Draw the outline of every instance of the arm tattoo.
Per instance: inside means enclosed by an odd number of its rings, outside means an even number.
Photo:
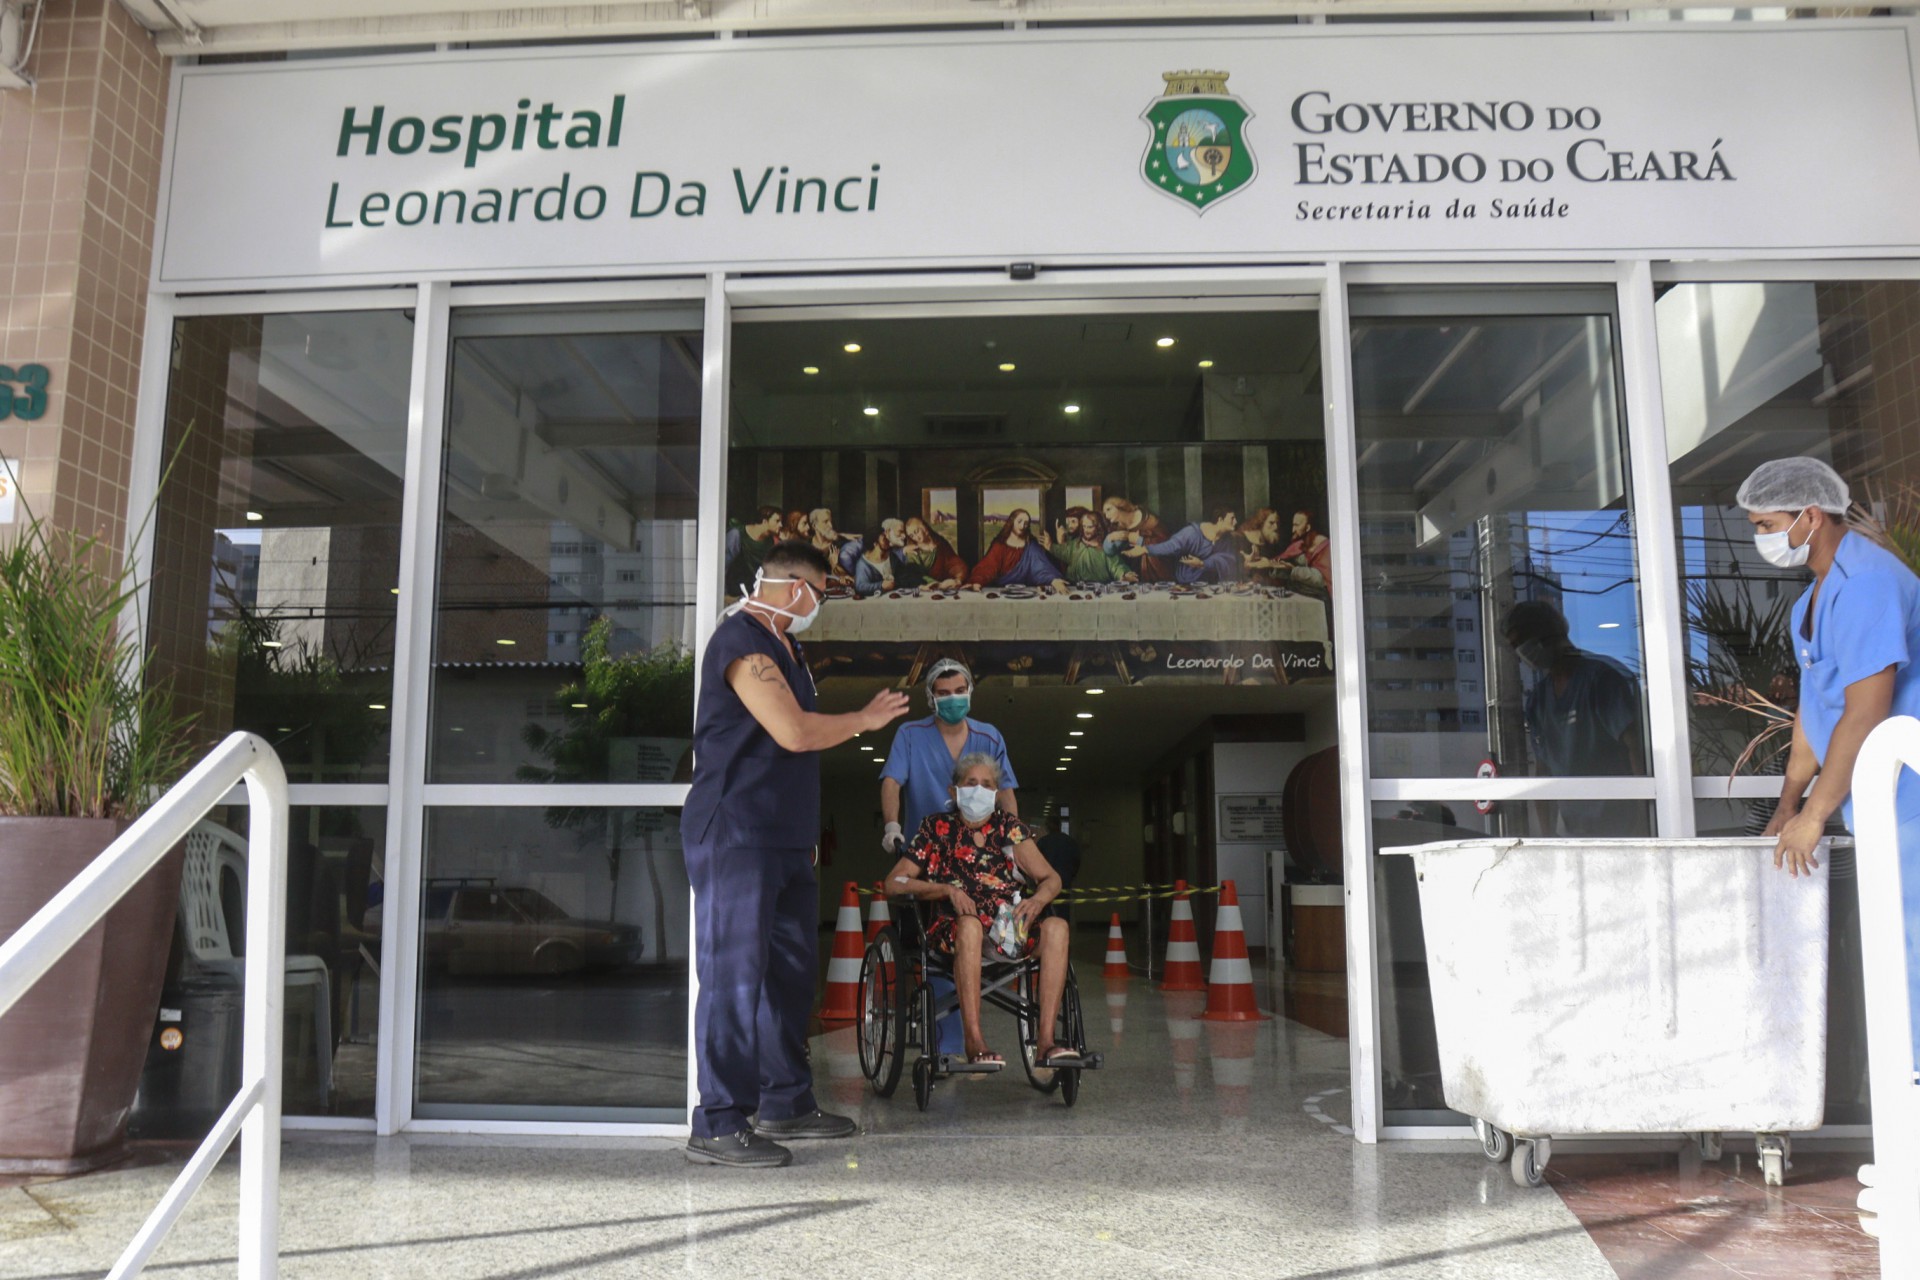
[[[747,672],[753,678],[764,683],[784,685],[785,681],[777,663],[764,655],[755,654],[748,658]]]

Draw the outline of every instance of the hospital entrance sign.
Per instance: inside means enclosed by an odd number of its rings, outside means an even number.
[[[160,289],[447,278],[495,279],[656,271],[1246,259],[1252,257],[1515,257],[1711,253],[1853,256],[1920,245],[1920,113],[1916,113],[1914,20],[1570,30],[1565,27],[1044,32],[660,43],[177,68],[155,277]]]

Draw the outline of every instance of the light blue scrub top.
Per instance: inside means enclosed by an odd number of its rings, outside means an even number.
[[[1897,668],[1890,715],[1920,716],[1920,664],[1913,661],[1920,646],[1920,580],[1892,553],[1852,531],[1843,537],[1813,606],[1813,635],[1806,638],[1806,614],[1816,590],[1811,586],[1797,601],[1791,615],[1791,640],[1800,669],[1799,721],[1815,756],[1824,765],[1834,731],[1844,711],[1846,686],[1893,666]],[[1903,824],[1920,817],[1920,776],[1908,770],[1900,785],[1898,811]],[[1854,826],[1851,796],[1842,811],[1850,830]]]
[[[903,789],[901,819],[904,832],[910,840],[926,816],[948,810],[952,799],[949,794],[956,757],[949,752],[935,717],[931,716],[903,724],[897,730],[880,777],[900,783]],[[1003,789],[1017,789],[1019,785],[1011,765],[1001,733],[991,725],[968,718],[968,737],[961,754],[982,753],[991,756],[999,765]]]
[[[1896,669],[1891,715],[1920,715],[1920,664],[1913,661],[1920,646],[1920,581],[1894,554],[1851,531],[1842,540],[1814,604],[1813,637],[1808,640],[1804,629],[1812,587],[1798,599],[1791,615],[1791,638],[1801,673],[1799,712],[1801,726],[1817,759],[1824,764],[1834,731],[1843,713],[1846,686],[1895,665]],[[1904,769],[1897,794],[1898,844],[1907,949],[1907,983],[1912,1024],[1912,1063],[1920,1068],[1920,775]],[[1855,830],[1852,796],[1842,809],[1849,830]],[[1838,875],[1842,862],[1836,854],[1832,869]],[[1855,852],[1874,857],[1872,849]]]

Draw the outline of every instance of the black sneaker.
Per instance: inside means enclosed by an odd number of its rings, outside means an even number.
[[[792,1161],[792,1152],[748,1129],[714,1138],[689,1137],[684,1151],[689,1162],[747,1168],[769,1168],[789,1165]]]
[[[853,1137],[859,1131],[856,1122],[850,1117],[828,1113],[816,1109],[811,1113],[780,1120],[766,1120],[756,1115],[751,1118],[752,1132],[764,1139],[839,1139]]]

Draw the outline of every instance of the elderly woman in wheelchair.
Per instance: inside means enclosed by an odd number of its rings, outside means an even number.
[[[1054,1030],[1068,971],[1069,932],[1066,920],[1042,913],[1061,891],[1061,878],[1048,864],[1025,825],[994,803],[1002,781],[997,764],[988,754],[969,753],[956,760],[951,789],[955,811],[928,815],[886,880],[889,891],[936,903],[939,908],[925,935],[928,949],[950,957],[962,1018],[968,1064],[976,1069],[997,1069],[1005,1059],[989,1050],[981,1032],[982,962],[1015,962],[1037,952],[1039,961],[1037,1037],[1032,1064],[1046,1069],[1084,1065],[1077,1051],[1054,1043]]]

